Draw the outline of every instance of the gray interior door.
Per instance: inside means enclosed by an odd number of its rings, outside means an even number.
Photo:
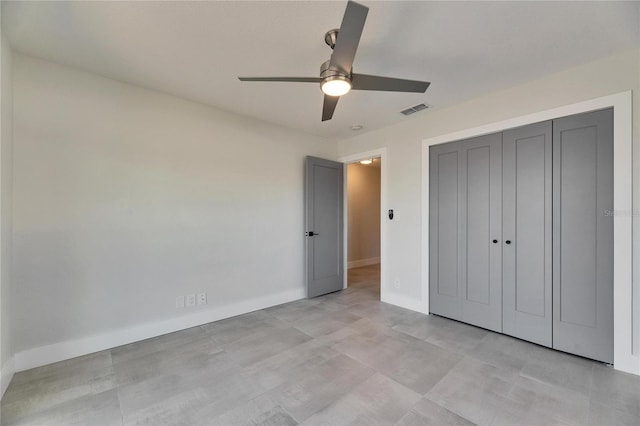
[[[613,363],[613,217],[607,213],[613,211],[613,110],[609,109],[567,117],[553,121],[553,279],[553,348],[609,363]]]
[[[430,152],[430,312],[496,331],[502,331],[502,275],[501,246],[491,241],[501,239],[502,217],[501,183],[502,165],[502,135],[499,133],[431,147]]]
[[[503,333],[550,347],[552,342],[552,122],[548,121],[510,130],[503,132],[503,240]]]
[[[311,298],[343,289],[343,163],[312,157],[306,157],[305,164],[305,221],[307,288],[307,297]]]

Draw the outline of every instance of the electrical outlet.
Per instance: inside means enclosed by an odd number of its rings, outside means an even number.
[[[399,289],[401,285],[400,284],[400,280],[399,278],[395,278],[393,282],[393,286],[395,289]]]
[[[204,293],[199,293],[197,296],[197,304],[199,305],[203,305],[207,304],[207,294],[206,292]]]
[[[184,308],[185,306],[185,297],[183,296],[177,296],[175,302],[176,308]]]
[[[187,305],[188,307],[192,307],[196,305],[196,295],[194,294],[191,294],[187,295]]]

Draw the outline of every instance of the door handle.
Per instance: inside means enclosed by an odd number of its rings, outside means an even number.
[[[495,238],[492,242],[495,244],[499,243],[498,242],[497,238],[496,240]]]
[[[317,236],[320,234],[313,232],[315,231],[308,231],[307,233],[306,231],[306,236],[311,236],[309,237]]]
[[[511,245],[511,240],[506,240],[505,243],[509,245],[510,243]]]

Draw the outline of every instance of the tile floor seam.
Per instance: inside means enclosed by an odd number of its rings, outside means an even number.
[[[444,375],[427,390],[422,396],[426,398],[427,394],[448,376],[454,371],[455,367],[461,363],[466,357],[463,357],[455,363],[449,370],[445,375]],[[437,404],[437,402],[433,401],[431,402],[433,402]]]
[[[352,391],[361,384],[367,381],[371,376],[369,376],[364,378],[356,384],[350,387],[350,389],[335,400],[328,402],[322,406],[312,413],[301,419],[302,418],[297,417],[293,414],[289,413],[295,421],[296,420],[300,425],[305,422],[316,414],[322,411],[336,403],[348,395]]]
[[[113,370],[114,377],[115,383],[115,388],[116,394],[118,401],[118,407],[120,415],[121,422],[121,426],[124,426],[124,415],[122,409],[122,404],[120,394],[120,386],[118,386],[117,381],[114,362],[113,361],[113,355],[111,349],[109,349],[109,357],[111,362],[111,366]]]
[[[589,401],[587,413],[587,422],[586,420],[587,425],[591,425],[591,407],[593,403],[593,399],[592,397],[593,393],[593,389],[595,377],[594,378],[595,370],[595,365],[596,364],[592,363],[591,368],[591,373],[589,387],[589,396],[588,394]]]
[[[121,422],[121,426],[124,426],[124,414],[122,409],[122,405],[120,387],[122,386],[117,385],[117,380],[116,383],[116,395],[118,399],[118,406],[120,414]]]
[[[431,398],[426,394],[422,397],[443,408],[451,413],[461,417],[471,423],[475,424],[475,423],[466,417],[459,413],[457,413],[449,408],[439,403]]]

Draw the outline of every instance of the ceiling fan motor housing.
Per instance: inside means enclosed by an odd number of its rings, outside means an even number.
[[[340,96],[350,91],[352,87],[352,78],[350,73],[346,73],[337,67],[330,64],[330,59],[321,65],[320,70],[320,79],[321,77],[320,87],[321,91],[327,95],[332,96]]]
[[[320,69],[320,77],[323,81],[327,81],[337,79],[345,80],[351,82],[351,73],[343,71],[337,67],[331,65],[329,59],[321,64]]]

